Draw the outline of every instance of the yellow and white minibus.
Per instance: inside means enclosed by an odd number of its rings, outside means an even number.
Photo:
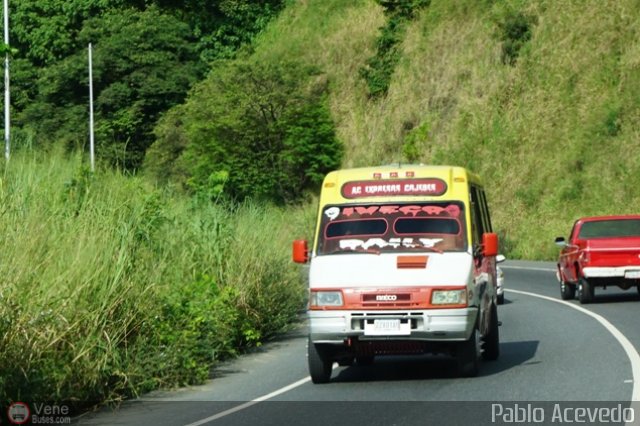
[[[293,242],[293,261],[309,264],[309,328],[308,359],[310,375],[314,383],[329,382],[334,361],[342,365],[367,364],[382,355],[444,353],[455,357],[460,375],[475,376],[478,372],[480,359],[493,360],[499,356],[499,339],[496,285],[496,257],[498,253],[498,239],[492,228],[485,191],[479,177],[461,167],[416,165],[402,165],[335,170],[326,176],[322,185],[314,240],[311,247],[305,239]]]

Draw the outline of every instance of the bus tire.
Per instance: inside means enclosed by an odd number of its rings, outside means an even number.
[[[462,377],[476,377],[479,373],[480,349],[479,332],[475,326],[470,337],[465,341],[458,344],[456,356],[458,374]]]
[[[326,346],[314,344],[309,338],[308,345],[308,367],[312,382],[316,384],[326,383],[330,381],[332,370],[332,359],[330,355],[330,351]]]
[[[497,308],[494,304],[491,309],[490,329],[486,336],[484,336],[482,344],[482,357],[484,360],[493,361],[498,359],[500,353],[499,336],[499,324],[498,319]]]

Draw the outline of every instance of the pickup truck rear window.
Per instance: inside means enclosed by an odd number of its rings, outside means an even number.
[[[617,219],[613,220],[607,220],[586,222],[582,224],[578,238],[582,239],[593,238],[627,237],[640,236],[640,219]]]

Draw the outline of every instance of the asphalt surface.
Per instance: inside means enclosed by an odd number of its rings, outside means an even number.
[[[309,381],[306,360],[306,337],[304,323],[296,331],[267,344],[257,351],[222,365],[213,372],[211,381],[202,386],[152,393],[134,401],[128,401],[115,410],[107,409],[76,418],[72,423],[86,425],[283,425],[294,424],[317,425],[366,425],[547,424],[578,422],[586,419],[587,424],[629,424],[629,415],[634,414],[635,425],[640,417],[640,406],[630,406],[634,384],[632,360],[613,331],[591,315],[561,303],[553,263],[508,261],[502,266],[505,273],[505,304],[499,307],[501,355],[497,361],[482,363],[479,377],[459,379],[451,359],[430,356],[380,357],[370,366],[336,367],[329,384],[315,385]],[[597,314],[628,339],[635,351],[640,350],[640,331],[637,318],[640,306],[640,297],[634,288],[626,292],[610,288],[596,293],[596,303],[581,306],[576,300],[568,303]]]

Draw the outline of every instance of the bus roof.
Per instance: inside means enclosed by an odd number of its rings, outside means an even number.
[[[444,196],[449,199],[468,199],[468,183],[473,183],[482,186],[480,178],[464,168],[455,166],[412,164],[392,164],[390,165],[345,169],[330,172],[325,178],[323,183],[320,202],[323,205],[359,201],[380,201],[384,202],[396,200],[422,198],[438,199]]]

